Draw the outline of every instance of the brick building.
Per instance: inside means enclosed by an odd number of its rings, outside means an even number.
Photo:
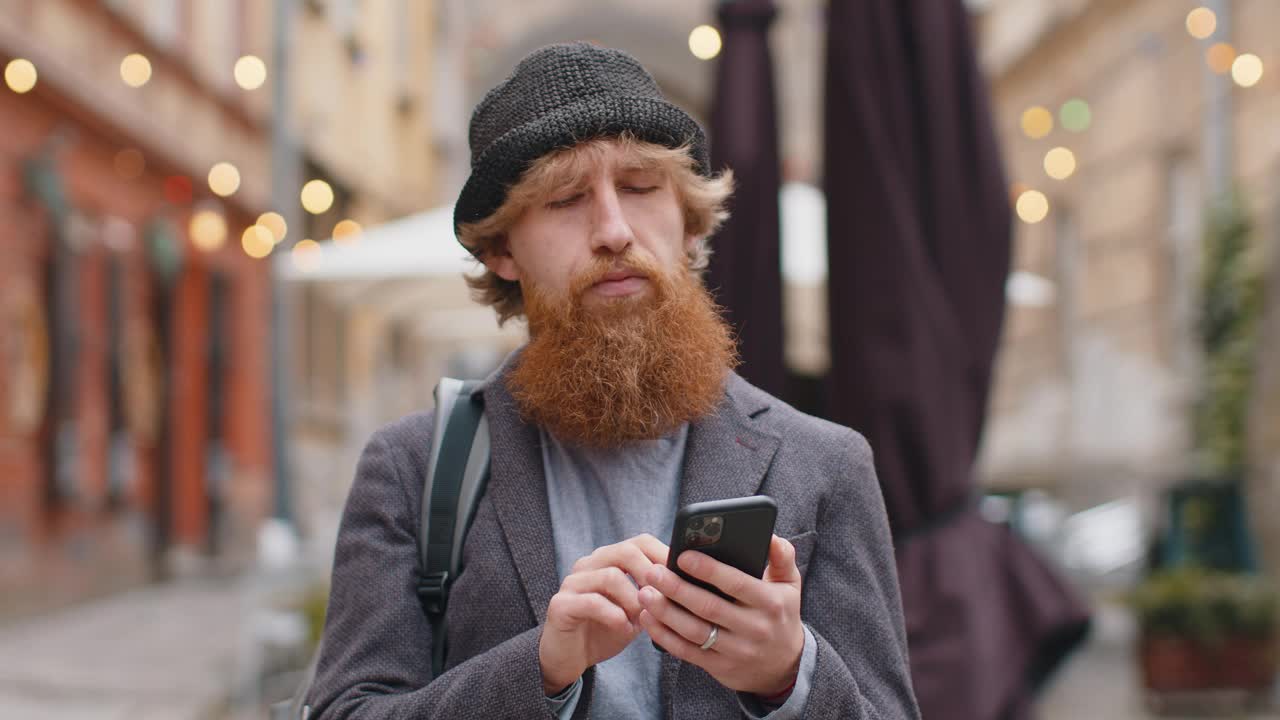
[[[124,587],[213,559],[233,558],[262,515],[270,510],[269,270],[265,262],[249,257],[240,245],[241,234],[268,205],[268,99],[233,86],[231,66],[240,54],[265,50],[243,2],[209,4],[16,0],[0,16],[0,64],[8,68],[0,105],[0,336],[0,615],[31,611]],[[239,188],[228,198],[215,197],[205,180],[211,166],[230,161],[240,172]],[[122,59],[134,52],[148,58],[147,68],[122,69]]]

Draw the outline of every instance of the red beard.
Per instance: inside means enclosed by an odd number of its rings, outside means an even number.
[[[615,447],[631,441],[663,438],[683,424],[712,413],[722,400],[726,375],[738,363],[734,338],[709,294],[692,273],[683,268],[670,274],[630,253],[616,262],[602,260],[572,283],[568,297],[558,297],[528,285],[524,290],[531,339],[508,380],[525,419],[543,428],[563,442],[592,447]],[[584,296],[606,273],[621,267],[647,274],[651,292],[612,300],[595,307],[584,307]]]

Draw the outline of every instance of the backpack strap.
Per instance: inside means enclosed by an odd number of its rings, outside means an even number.
[[[443,672],[446,629],[444,619],[451,584],[461,570],[461,546],[488,477],[489,439],[487,423],[483,423],[483,395],[478,391],[479,383],[443,378],[436,389],[436,431],[424,486],[419,539],[421,559],[417,592],[432,629],[432,672],[434,678]]]

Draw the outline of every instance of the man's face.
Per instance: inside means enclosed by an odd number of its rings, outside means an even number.
[[[619,143],[608,142],[590,156],[591,162],[577,163],[577,172],[567,171],[547,184],[547,191],[528,208],[508,232],[505,251],[491,254],[484,260],[490,269],[507,281],[519,281],[527,294],[531,286],[546,294],[566,300],[575,281],[603,263],[614,269],[601,280],[588,286],[580,297],[584,307],[624,304],[653,296],[653,281],[635,264],[621,262],[625,255],[670,274],[685,265],[688,249],[696,239],[685,235],[682,210],[671,181],[664,169],[645,166]]]

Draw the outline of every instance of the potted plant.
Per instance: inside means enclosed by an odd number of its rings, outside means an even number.
[[[1139,627],[1138,658],[1145,688],[1154,692],[1173,692],[1230,689],[1260,692],[1270,687],[1277,672],[1277,633],[1280,605],[1275,587],[1261,576],[1188,568],[1153,574],[1129,596]]]

